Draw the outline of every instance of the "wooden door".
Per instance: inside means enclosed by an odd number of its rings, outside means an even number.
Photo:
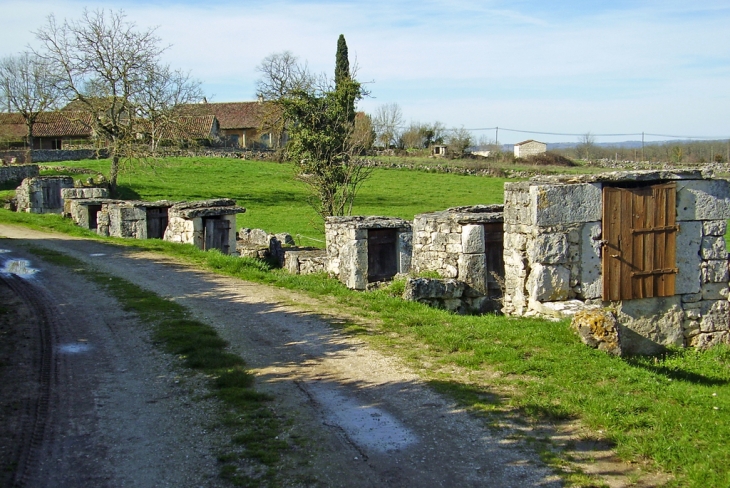
[[[397,229],[368,229],[368,282],[373,282],[386,280],[391,278],[396,275],[398,271],[397,250]]]
[[[603,247],[602,254],[603,276],[603,300],[623,300],[641,298],[674,296],[676,269],[676,236],[678,229],[676,222],[676,183],[669,183],[635,188],[624,188],[606,187],[603,191]]]
[[[168,224],[168,209],[165,207],[151,207],[146,209],[147,223],[147,239],[161,239],[164,237],[164,233]]]
[[[503,223],[486,223],[484,226],[485,244],[486,266],[486,278],[488,297],[500,297],[502,294],[502,288],[500,281],[504,280],[505,273],[504,266],[504,236]]]
[[[204,219],[204,227],[205,231],[204,240],[204,250],[218,249],[225,254],[229,254],[229,242],[230,223],[228,220],[216,218]]]

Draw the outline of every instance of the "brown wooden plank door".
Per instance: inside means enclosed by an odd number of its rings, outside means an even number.
[[[162,239],[168,224],[168,209],[164,207],[150,207],[146,209],[147,221],[147,235],[148,239]]]
[[[229,244],[228,244],[230,228],[230,223],[227,219],[212,218],[204,219],[204,227],[205,231],[204,240],[204,250],[217,249],[225,254],[229,254]]]
[[[642,298],[674,296],[676,273],[676,236],[678,229],[676,222],[676,183],[668,183],[634,188],[605,187],[603,191],[603,248],[602,255],[603,277],[603,300],[624,300]]]
[[[387,280],[392,278],[398,273],[397,238],[397,229],[368,229],[368,269],[367,276],[368,282],[374,282]]]

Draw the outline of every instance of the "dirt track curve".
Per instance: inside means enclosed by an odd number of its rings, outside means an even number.
[[[214,406],[200,399],[199,385],[177,379],[172,359],[152,348],[144,328],[95,287],[70,271],[45,264],[25,251],[30,244],[60,251],[185,305],[195,317],[215,327],[256,372],[258,388],[275,396],[274,409],[293,420],[289,433],[309,439],[307,452],[296,452],[298,479],[311,480],[291,486],[404,487],[494,487],[561,486],[560,480],[531,453],[517,443],[495,434],[452,402],[429,389],[399,361],[376,352],[354,338],[341,335],[315,313],[312,301],[293,293],[220,276],[183,266],[165,257],[73,238],[0,224],[0,261],[25,259],[39,272],[23,277],[6,273],[0,282],[0,305],[16,301],[15,313],[41,326],[13,332],[18,358],[33,368],[19,368],[15,383],[1,387],[21,398],[21,402],[0,401],[0,408],[23,420],[0,430],[0,442],[19,438],[21,449],[0,449],[2,459],[12,459],[16,468],[13,481],[20,486],[219,486],[215,454],[223,439],[217,433],[208,431]],[[22,390],[22,380],[34,386]]]

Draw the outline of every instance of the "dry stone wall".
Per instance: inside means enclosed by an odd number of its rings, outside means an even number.
[[[11,183],[19,183],[26,178],[31,178],[39,176],[39,165],[29,164],[27,165],[18,165],[0,166],[0,185]]]

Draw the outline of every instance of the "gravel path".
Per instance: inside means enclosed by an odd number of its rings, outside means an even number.
[[[495,487],[560,486],[560,482],[529,450],[490,431],[448,399],[433,392],[396,359],[386,357],[353,338],[341,335],[315,312],[321,306],[295,293],[215,275],[183,266],[162,256],[110,246],[95,242],[0,225],[1,246],[14,252],[0,255],[0,259],[21,256],[24,245],[44,246],[68,254],[186,306],[199,319],[215,327],[256,372],[258,389],[275,395],[274,409],[293,421],[288,434],[306,440],[305,448],[290,454],[285,464],[292,472],[283,476],[293,485],[365,487],[418,487],[483,486]],[[210,486],[216,485],[214,452],[220,436],[205,430],[212,406],[190,399],[194,388],[175,378],[170,360],[149,345],[146,333],[93,286],[66,272],[24,257],[42,269],[29,280],[48,293],[45,303],[53,303],[62,320],[55,326],[54,362],[59,380],[52,388],[55,414],[48,418],[51,434],[44,435],[39,457],[28,462],[36,466],[28,479],[28,486]],[[62,345],[73,345],[77,352],[63,352]]]

